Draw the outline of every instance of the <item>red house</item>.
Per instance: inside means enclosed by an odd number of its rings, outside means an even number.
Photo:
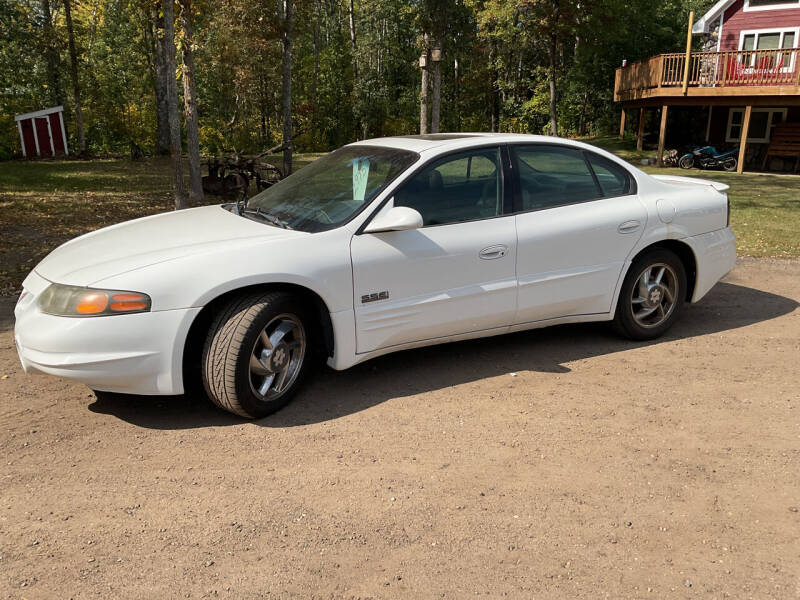
[[[23,157],[67,155],[69,154],[63,117],[63,105],[15,116],[21,143]]]
[[[720,0],[693,25],[692,34],[703,36],[703,51],[664,54],[619,68],[616,73],[615,100],[623,105],[623,131],[625,114],[639,108],[638,144],[641,148],[647,108],[660,108],[659,160],[663,153],[665,137],[669,137],[669,111],[672,106],[704,111],[705,131],[695,132],[695,141],[713,144],[719,148],[740,147],[739,170],[752,166],[768,167],[780,160],[788,160],[790,165],[800,162],[800,22],[800,0]]]

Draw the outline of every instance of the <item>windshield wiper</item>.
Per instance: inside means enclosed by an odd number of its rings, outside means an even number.
[[[291,230],[292,228],[287,222],[264,211],[259,207],[252,208],[246,207],[241,210],[240,214],[245,215],[253,214],[272,224],[285,229]]]

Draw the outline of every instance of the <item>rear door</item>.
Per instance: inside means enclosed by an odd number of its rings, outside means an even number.
[[[554,143],[510,147],[518,192],[515,197],[516,221],[519,247],[517,265],[519,291],[516,323],[524,323],[567,316],[599,314],[610,312],[616,286],[626,259],[644,231],[648,213],[636,194],[635,180],[624,167],[597,154]]]
[[[414,342],[508,326],[516,314],[516,239],[515,218],[504,206],[503,152],[497,147],[476,149],[446,156],[423,168],[396,193],[389,205],[412,207],[423,215],[424,227],[414,230],[355,235],[351,243],[357,342],[358,353]]]

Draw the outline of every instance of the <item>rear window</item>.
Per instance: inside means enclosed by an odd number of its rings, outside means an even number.
[[[546,209],[564,205],[584,202],[600,198],[602,194],[581,151],[576,149],[563,146],[541,144],[539,145],[511,147],[519,168],[523,211]]]
[[[604,196],[611,197],[626,195],[631,193],[632,189],[631,177],[625,169],[609,160],[602,157],[596,154],[587,152],[586,156],[597,178],[602,190]]]

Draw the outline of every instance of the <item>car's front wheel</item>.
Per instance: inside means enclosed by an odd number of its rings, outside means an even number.
[[[237,298],[223,308],[213,322],[207,337],[202,356],[203,384],[210,398],[219,407],[247,418],[260,418],[272,413],[286,405],[296,393],[311,367],[314,333],[313,322],[306,307],[290,294],[278,292],[247,295]]]
[[[677,318],[684,302],[687,286],[685,269],[679,257],[669,250],[663,249],[655,249],[637,258],[632,264],[623,283],[617,305],[614,326],[618,333],[633,340],[647,340],[659,337],[669,329]]]

